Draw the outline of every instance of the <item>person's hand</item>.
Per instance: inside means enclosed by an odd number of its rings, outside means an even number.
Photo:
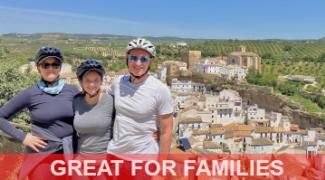
[[[157,132],[154,132],[152,136],[153,136],[154,140],[156,140],[158,143],[160,139],[160,131],[155,131]]]
[[[31,135],[33,134],[28,133],[23,141],[23,143],[24,145],[29,147],[33,149],[34,151],[39,152],[39,148],[45,148],[47,145],[46,140],[36,136]]]

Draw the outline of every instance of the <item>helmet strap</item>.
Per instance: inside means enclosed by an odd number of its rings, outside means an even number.
[[[134,83],[135,80],[140,80],[144,77],[147,76],[150,69],[150,65],[144,74],[143,72],[143,74],[138,76],[133,74],[132,72],[129,72],[131,76],[130,81],[132,83]]]

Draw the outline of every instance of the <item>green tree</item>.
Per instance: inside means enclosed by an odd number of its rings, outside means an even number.
[[[37,81],[38,77],[36,74],[32,74],[27,76],[19,72],[17,67],[3,63],[0,68],[0,107],[14,96],[25,89],[33,84]],[[20,122],[29,123],[30,121],[29,115],[26,109],[19,113],[13,117],[16,121],[16,122]]]

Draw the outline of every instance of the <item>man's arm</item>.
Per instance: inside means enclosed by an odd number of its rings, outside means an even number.
[[[167,115],[162,115],[159,117],[160,131],[160,153],[162,154],[166,154],[170,152],[171,141],[172,137],[173,121],[173,115],[171,114],[165,114]]]

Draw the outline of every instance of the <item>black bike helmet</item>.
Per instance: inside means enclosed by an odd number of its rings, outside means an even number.
[[[104,66],[103,65],[100,61],[93,59],[87,59],[81,63],[77,69],[76,75],[77,75],[78,80],[82,80],[82,76],[88,71],[90,70],[94,70],[98,72],[101,76],[102,77],[104,76],[105,72]]]
[[[53,57],[60,61],[60,63],[63,63],[63,55],[60,50],[60,49],[56,47],[46,46],[47,47],[43,47],[38,50],[35,60],[36,65],[37,65],[44,59],[48,57]]]

